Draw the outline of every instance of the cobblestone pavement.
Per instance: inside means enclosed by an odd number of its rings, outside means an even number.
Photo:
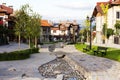
[[[56,48],[54,52],[50,52],[49,53],[48,48],[41,48],[40,50],[40,54],[35,54],[31,55],[31,58],[25,60],[11,61],[1,61],[0,64],[0,80],[22,80],[24,79],[21,79],[22,74],[26,73],[29,77],[30,78],[32,77],[33,79],[27,79],[30,80],[38,80],[34,78],[48,80],[59,80],[57,79],[51,79],[43,78],[40,74],[39,72],[41,70],[46,73],[43,74],[42,72],[41,74],[46,77],[56,77],[57,74],[57,77],[60,73],[63,74],[63,77],[68,79],[68,80],[77,80],[78,77],[83,77],[83,74],[86,79],[87,80],[120,80],[120,62],[115,61],[104,58],[93,56],[91,56],[76,50],[74,46],[75,45],[65,45],[64,48]],[[17,47],[15,46],[12,47],[10,44],[11,47],[7,46],[9,47],[9,49],[5,47],[0,47],[0,50],[4,50],[2,49],[9,51],[13,50]],[[61,56],[62,53],[62,55],[64,54],[66,55],[64,59],[58,59],[60,60],[55,59],[57,55],[57,57]],[[69,75],[74,77],[71,79],[69,79],[70,77],[66,77]],[[48,75],[49,71],[50,71],[52,75]],[[38,66],[39,68],[40,69],[38,72]],[[26,77],[24,80],[27,80]],[[42,66],[43,68],[40,67],[39,66]],[[82,74],[82,76],[80,75],[78,74]],[[76,78],[76,74],[77,76],[77,78]],[[47,67],[50,66],[52,67]],[[61,80],[63,79],[58,79]]]
[[[99,57],[88,55],[75,49],[74,45],[68,45],[63,48],[65,49],[56,49],[56,52],[59,52],[60,51],[66,54],[67,56],[65,57],[67,62],[71,65],[77,70],[79,70],[86,79],[87,80],[120,80],[120,62],[119,62],[105,58]]]
[[[7,52],[15,51],[24,49],[28,49],[29,48],[27,44],[25,44],[21,43],[20,48],[19,50],[18,45],[18,43],[14,42],[12,42],[7,45],[0,46],[0,53]]]
[[[0,61],[0,80],[42,80],[45,78],[41,76],[38,70],[38,68],[39,66],[55,59],[56,57],[54,55],[50,55],[47,49],[40,49],[41,52],[36,54],[32,54],[30,58],[28,59],[23,60],[7,61]],[[22,78],[23,77],[25,78]]]
[[[41,65],[38,69],[40,73],[41,74],[43,74],[41,75],[47,78],[55,78],[58,76],[56,75],[63,74],[63,79],[61,80],[84,80],[80,77],[82,77],[79,71],[75,70],[72,69],[72,68],[65,60],[61,59],[57,59],[53,60],[45,64]]]

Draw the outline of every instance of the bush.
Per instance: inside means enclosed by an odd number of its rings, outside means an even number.
[[[114,34],[114,30],[109,28],[108,30],[107,28],[107,38],[108,38],[112,35]]]
[[[37,53],[39,52],[39,48],[31,48],[33,49],[19,50],[21,51],[8,52],[0,53],[0,61],[4,61],[15,60],[19,60],[26,59],[30,57],[30,54]]]

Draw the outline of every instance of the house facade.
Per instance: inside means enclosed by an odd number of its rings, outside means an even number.
[[[6,3],[2,3],[2,5],[0,5],[0,21],[3,21],[3,24],[1,25],[9,27],[8,26],[9,22],[8,22],[10,19],[12,13],[13,15],[13,10],[12,6],[6,6]]]
[[[52,40],[55,41],[62,40],[66,40],[66,39],[68,35],[68,28],[65,24],[61,23],[56,24],[55,26],[51,27],[51,32]]]
[[[103,30],[103,26],[105,22],[105,17],[103,11],[101,7],[101,4],[105,5],[104,6],[108,4],[109,5],[107,14],[106,19],[107,24],[107,28],[113,29],[115,32],[116,28],[115,30],[115,25],[117,21],[120,21],[120,0],[110,0],[107,2],[97,2],[97,3],[94,9],[92,17],[93,16],[94,16],[96,21],[96,38],[94,39],[94,43],[101,43],[99,44],[103,43],[104,38],[102,30]],[[107,41],[106,43],[115,43],[114,36],[110,36],[110,37]]]
[[[50,23],[46,20],[42,20],[40,21],[41,29],[41,33],[39,34],[41,34],[40,38],[40,42],[49,42],[50,40],[51,34],[51,30],[52,24]]]
[[[9,30],[9,33],[3,33],[5,34],[1,33],[0,36],[0,44],[3,45],[9,43],[7,42],[13,40],[13,34],[11,33],[10,32],[13,28],[14,27],[13,14],[12,16],[13,12],[13,7],[11,6],[6,6],[6,3],[4,3],[0,5],[0,25],[3,26],[3,27],[8,29]]]
[[[62,22],[58,23],[51,28],[51,35],[53,39],[58,40],[71,41],[72,41],[74,36],[75,41],[77,39],[79,32],[79,24],[75,21],[60,21]]]

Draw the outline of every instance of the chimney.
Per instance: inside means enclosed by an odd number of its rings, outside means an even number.
[[[109,0],[110,5],[113,1],[114,0]]]
[[[13,8],[12,4],[11,6],[8,7],[12,9],[13,9]]]
[[[6,6],[6,3],[2,3],[2,5]]]

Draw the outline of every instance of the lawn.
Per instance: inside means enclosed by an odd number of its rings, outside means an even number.
[[[108,48],[107,51],[107,55],[103,56],[103,57],[107,58],[118,61],[120,62],[120,49],[110,48]],[[83,48],[87,47],[86,46],[86,44],[82,44],[78,43],[76,44],[75,45],[76,49],[83,52]],[[97,46],[92,46],[92,50],[84,52],[85,53],[90,55],[94,55],[94,54],[93,51],[93,50],[97,48]],[[96,56],[102,57],[101,54],[97,54],[99,55],[95,55]]]

